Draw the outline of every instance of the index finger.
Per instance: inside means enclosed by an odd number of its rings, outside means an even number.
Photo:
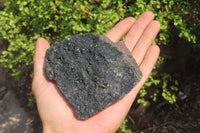
[[[114,42],[118,42],[131,28],[135,22],[136,21],[133,17],[129,17],[125,19],[120,22],[113,27],[106,35],[110,40]]]

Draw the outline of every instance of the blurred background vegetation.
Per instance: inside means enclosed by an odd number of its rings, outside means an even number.
[[[34,76],[32,71],[33,63],[33,58],[36,41],[38,37],[42,37],[48,40],[50,44],[62,40],[71,35],[86,33],[91,33],[104,34],[113,27],[116,23],[125,18],[131,16],[138,18],[144,11],[153,11],[157,19],[161,24],[161,30],[154,43],[160,45],[161,49],[161,55],[153,71],[144,86],[141,90],[137,99],[137,102],[146,105],[148,99],[155,101],[159,98],[164,98],[167,102],[172,103],[176,102],[177,96],[179,90],[180,82],[177,76],[173,74],[173,73],[167,65],[177,63],[174,59],[175,54],[171,54],[170,50],[174,48],[177,50],[175,46],[181,43],[185,43],[182,45],[190,45],[189,49],[194,49],[200,47],[200,0],[190,0],[111,0],[35,0],[1,0],[0,13],[0,40],[6,40],[9,44],[5,50],[1,51],[0,62],[5,68],[9,68],[12,76],[14,76],[19,82],[23,79],[30,79]],[[126,119],[121,126],[121,132],[132,131],[126,127]],[[29,106],[34,106],[34,98],[28,95],[27,97]],[[25,89],[31,92],[30,82]],[[176,66],[180,68],[185,66]],[[162,51],[164,49],[167,51]]]

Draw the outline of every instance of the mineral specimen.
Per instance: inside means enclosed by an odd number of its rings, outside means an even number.
[[[44,70],[45,73],[50,80],[54,80],[56,82],[57,86],[69,103],[73,106],[76,116],[80,119],[86,119],[97,113],[121,98],[129,92],[130,92],[135,85],[141,80],[142,74],[138,67],[138,66],[134,59],[130,54],[129,50],[127,49],[122,41],[115,43],[112,42],[105,36],[94,34],[86,34],[80,35],[80,34],[68,38],[63,41],[56,43],[51,47],[47,50],[45,59]]]

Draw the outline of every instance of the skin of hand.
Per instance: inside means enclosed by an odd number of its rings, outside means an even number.
[[[44,62],[46,50],[50,47],[49,43],[43,38],[39,38],[37,41],[35,53],[33,61],[34,61],[34,76],[32,86],[32,90],[35,96],[38,109],[42,121],[43,127],[43,133],[77,133],[81,132],[88,133],[111,133],[117,130],[127,114],[141,87],[142,87],[152,70],[154,65],[157,60],[160,51],[158,45],[152,45],[152,43],[161,28],[159,22],[154,20],[154,15],[151,11],[144,12],[136,21],[134,18],[130,17],[123,20],[114,26],[106,35],[108,38],[114,42],[118,42],[125,35],[124,41],[127,47],[131,52],[144,76],[139,83],[126,95],[124,97],[95,115],[91,117],[86,120],[81,120],[77,119],[70,104],[68,103],[58,89],[55,83],[47,79],[44,73]]]

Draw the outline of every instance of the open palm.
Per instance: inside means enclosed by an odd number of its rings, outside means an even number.
[[[111,29],[106,35],[108,38],[114,42],[118,42],[125,35],[124,41],[127,47],[131,52],[136,61],[140,68],[143,74],[143,79],[131,90],[132,91],[116,102],[95,115],[91,117],[86,120],[81,120],[77,119],[71,106],[65,99],[62,95],[54,82],[48,80],[44,73],[44,62],[46,50],[50,47],[48,42],[45,39],[41,38],[37,39],[36,49],[34,57],[34,77],[32,85],[32,89],[34,94],[35,95],[39,113],[43,124],[43,133],[74,133],[78,132],[91,133],[108,133],[115,132],[119,127],[129,110],[136,96],[148,77],[158,57],[159,53],[159,47],[156,45],[151,45],[158,32],[160,28],[160,24],[154,20],[154,16],[152,12],[144,12],[137,21],[133,17],[127,18],[120,22]]]

